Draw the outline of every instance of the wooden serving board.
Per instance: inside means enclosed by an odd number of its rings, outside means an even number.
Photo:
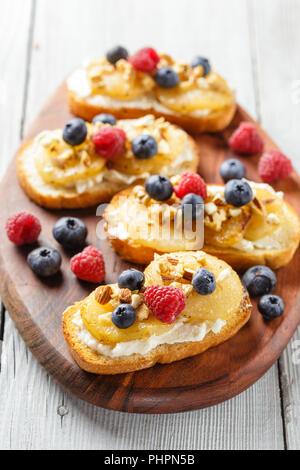
[[[158,365],[147,370],[115,376],[96,376],[82,371],[73,360],[64,341],[61,325],[61,316],[66,307],[88,295],[95,286],[76,280],[69,268],[69,260],[72,254],[63,251],[52,237],[52,228],[58,217],[71,214],[84,220],[89,229],[88,242],[98,247],[104,253],[107,270],[106,283],[116,282],[118,274],[129,265],[121,261],[106,241],[97,241],[96,232],[97,218],[95,208],[72,211],[50,211],[39,207],[28,199],[18,185],[14,160],[12,161],[0,187],[2,206],[0,217],[1,234],[0,261],[0,292],[6,307],[22,337],[36,358],[52,377],[70,392],[90,403],[109,409],[129,412],[152,413],[166,413],[193,410],[208,407],[227,400],[243,391],[255,382],[272,366],[288,343],[300,321],[300,260],[298,251],[290,264],[279,272],[276,293],[282,296],[286,305],[283,317],[266,324],[254,305],[250,321],[238,334],[228,341],[200,355],[168,365]],[[8,216],[17,211],[26,209],[40,217],[43,229],[38,243],[59,248],[63,258],[61,274],[45,281],[38,280],[26,263],[26,256],[33,247],[16,247],[6,239],[3,227]],[[242,108],[238,107],[233,123],[225,132],[214,135],[200,135],[195,137],[199,146],[199,171],[207,182],[221,182],[218,170],[221,161],[233,155],[226,143],[226,139],[241,120],[253,121]],[[44,129],[52,129],[62,126],[70,117],[66,102],[66,86],[62,84],[44,107],[24,140],[28,140]],[[275,189],[285,191],[286,198],[300,215],[300,179],[295,173],[292,178],[275,184]],[[247,165],[247,178],[259,181],[257,173],[257,158],[249,157],[240,159]],[[266,148],[277,148],[270,138],[260,129],[266,143]]]

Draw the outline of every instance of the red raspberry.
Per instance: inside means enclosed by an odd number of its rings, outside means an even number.
[[[105,265],[102,253],[93,246],[88,246],[81,252],[71,258],[70,265],[72,271],[79,279],[94,283],[99,283],[103,281],[105,277]]]
[[[135,69],[146,73],[152,73],[155,69],[160,59],[160,58],[157,53],[153,48],[148,47],[140,50],[133,55],[128,58],[128,60],[132,65]]]
[[[229,140],[229,146],[239,153],[253,155],[258,154],[262,152],[264,147],[264,142],[262,138],[259,134],[255,126],[248,122],[241,122],[238,128],[234,131]]]
[[[207,197],[207,187],[205,181],[198,174],[186,171],[181,175],[181,179],[178,185],[174,189],[176,196],[182,199],[186,195],[192,193],[199,195],[205,200]]]
[[[260,176],[264,182],[269,183],[279,179],[288,177],[292,173],[293,169],[291,160],[279,151],[277,150],[269,150],[263,154],[259,162],[258,170]]]
[[[114,127],[103,127],[93,135],[92,140],[95,145],[96,152],[104,158],[108,159],[112,159],[121,153],[124,149],[126,139],[126,135],[124,130]]]
[[[164,323],[173,323],[178,315],[183,311],[186,305],[186,301],[185,294],[179,288],[156,285],[152,285],[147,288],[145,292],[145,302],[148,307],[151,311],[154,316]]]
[[[8,237],[10,241],[17,245],[30,244],[35,243],[37,240],[41,231],[41,225],[37,217],[30,213],[26,211],[22,211],[9,217],[6,222],[6,232]]]

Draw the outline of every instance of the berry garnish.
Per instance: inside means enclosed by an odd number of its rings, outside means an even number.
[[[246,175],[246,169],[243,163],[236,159],[232,158],[232,159],[225,160],[220,166],[220,174],[225,183],[232,179],[241,179],[245,177]]]
[[[126,329],[133,325],[136,319],[136,311],[134,307],[132,305],[128,304],[121,304],[116,307],[116,309],[112,312],[111,319],[115,326],[116,326],[121,329]]]
[[[134,290],[140,291],[143,285],[144,281],[144,274],[140,271],[133,268],[126,270],[121,273],[118,279],[118,286],[121,288],[126,288],[132,291],[136,291]]]
[[[136,158],[141,159],[149,159],[154,157],[158,152],[158,146],[157,142],[153,136],[146,134],[141,134],[134,138],[132,142],[132,150]]]
[[[70,265],[72,271],[79,279],[94,283],[99,283],[103,281],[105,277],[105,265],[102,253],[93,246],[87,246],[82,252],[77,254],[71,258]]]
[[[245,181],[237,179],[234,179],[227,182],[225,186],[225,190],[224,194],[226,202],[231,205],[237,207],[241,207],[247,204],[251,201],[253,197],[253,193],[251,188],[249,184]]]
[[[208,59],[200,56],[196,56],[192,61],[191,64],[192,68],[199,66],[202,66],[203,68],[203,76],[205,76],[209,74],[211,70],[211,67]]]
[[[233,133],[229,140],[229,146],[239,153],[253,155],[258,154],[262,152],[264,147],[264,142],[262,138],[259,134],[255,126],[248,122],[241,122],[239,126]]]
[[[176,87],[179,83],[179,77],[176,71],[172,68],[168,66],[164,66],[159,69],[156,73],[154,77],[154,78],[156,82],[160,87],[168,89],[171,88]]]
[[[273,291],[276,287],[277,281],[275,273],[269,268],[265,266],[254,266],[247,270],[243,276],[242,280],[249,293],[251,297],[256,297],[268,294]]]
[[[195,272],[195,273],[192,280],[192,284],[194,289],[198,294],[203,295],[209,295],[213,293],[216,289],[216,280],[214,274],[208,270],[204,268],[202,268]]]
[[[86,124],[84,120],[79,118],[75,118],[71,120],[64,126],[63,131],[63,138],[65,142],[72,146],[76,146],[82,144],[85,140],[87,136],[87,128]]]
[[[192,193],[196,194],[202,197],[203,201],[207,196],[207,188],[206,184],[199,174],[186,171],[181,176],[180,182],[174,189],[176,196],[182,199],[186,194]]]
[[[51,276],[55,274],[59,271],[61,264],[61,256],[59,252],[55,249],[47,247],[40,247],[30,252],[27,258],[27,262],[35,274],[41,277],[47,277]]]
[[[116,119],[112,114],[106,113],[101,113],[94,117],[92,122],[95,124],[98,122],[104,123],[105,124],[109,124],[113,126],[117,123]]]
[[[203,213],[204,206],[204,202],[201,196],[200,196],[196,194],[190,193],[183,197],[181,205],[181,209],[184,216],[193,220],[198,219]]]
[[[106,53],[106,58],[110,63],[115,64],[118,60],[123,59],[127,59],[128,55],[128,52],[124,47],[120,46],[116,46],[112,48]]]
[[[156,51],[153,48],[147,47],[140,50],[133,55],[128,58],[128,60],[136,70],[147,73],[151,73],[155,70],[158,63],[160,59]]]
[[[145,302],[147,306],[155,317],[159,319],[161,322],[170,324],[174,322],[176,318],[184,309],[186,305],[186,299],[183,291],[175,287],[154,285],[148,287],[145,292]]]
[[[82,247],[85,241],[87,234],[87,228],[85,224],[80,219],[73,217],[63,217],[58,219],[53,228],[53,235],[57,242],[66,248],[72,249]]]
[[[6,232],[8,237],[10,241],[17,245],[31,244],[36,242],[40,234],[41,230],[41,225],[37,217],[30,213],[26,211],[22,211],[9,217],[6,222]]]
[[[104,127],[100,129],[93,135],[92,140],[95,145],[95,149],[97,153],[106,159],[112,159],[121,154],[124,149],[126,139],[126,135],[124,130],[114,127]]]
[[[145,187],[147,194],[153,199],[159,201],[167,201],[172,196],[173,192],[173,187],[171,181],[165,176],[156,175],[152,175],[146,180]]]
[[[264,182],[269,183],[275,181],[279,179],[287,178],[293,171],[293,166],[291,160],[279,151],[277,150],[269,150],[263,154],[259,162],[258,170],[260,176]]]
[[[261,314],[264,318],[266,320],[271,320],[279,317],[283,314],[284,310],[284,304],[283,300],[279,296],[271,294],[272,295],[264,295],[260,300],[258,304],[258,309]]]

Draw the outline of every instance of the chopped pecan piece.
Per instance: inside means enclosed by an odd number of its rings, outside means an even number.
[[[179,262],[177,259],[169,257],[167,257],[168,262],[173,265],[176,266]]]

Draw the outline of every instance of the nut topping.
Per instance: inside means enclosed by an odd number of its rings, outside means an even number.
[[[112,288],[108,285],[106,286],[100,286],[96,289],[95,294],[95,299],[98,303],[102,305],[107,304],[110,300],[112,296],[113,292]]]
[[[119,298],[120,303],[126,303],[130,304],[132,300],[132,295],[130,290],[126,288],[124,289],[120,289]]]
[[[167,257],[168,262],[173,265],[176,266],[179,262],[177,259],[169,257]]]
[[[147,307],[145,303],[144,303],[138,307],[136,311],[137,319],[141,321],[147,319],[149,317],[150,311],[148,307]]]
[[[193,276],[195,272],[196,271],[188,268],[185,268],[183,274],[183,279],[190,281],[193,279]]]

